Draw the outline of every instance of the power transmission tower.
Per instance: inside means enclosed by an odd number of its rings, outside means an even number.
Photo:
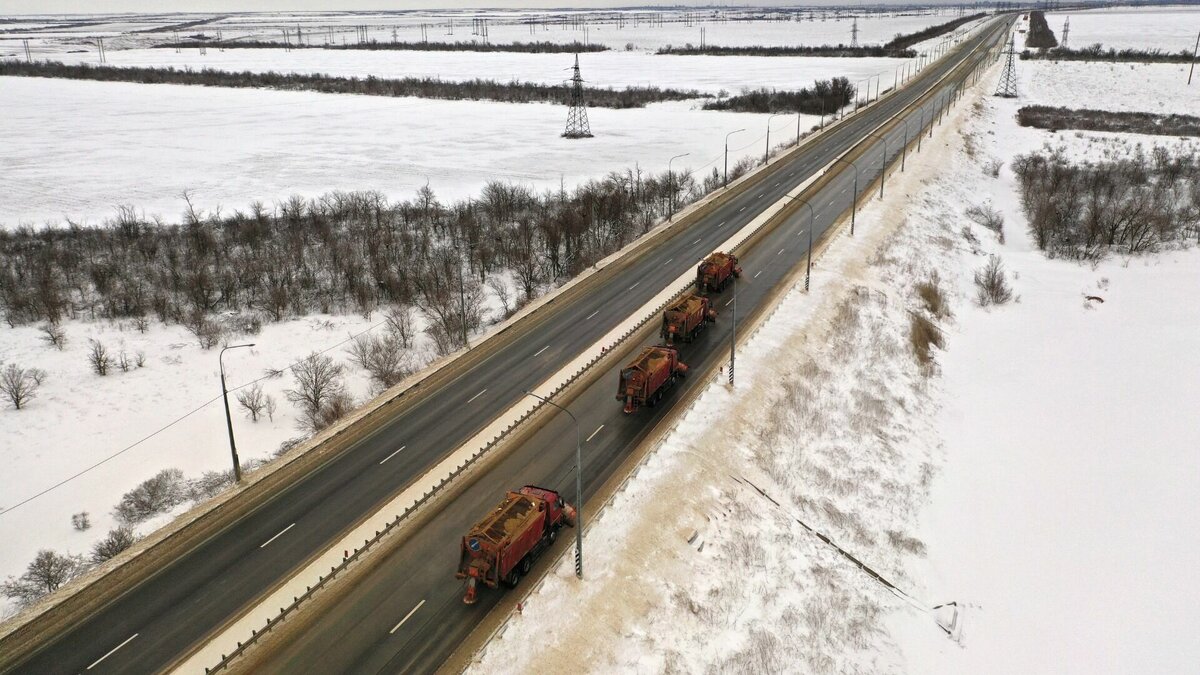
[[[852,24],[852,38],[850,46],[852,48],[857,48],[859,45],[858,38],[859,30],[857,24],[857,18],[855,17]]]
[[[1016,84],[1015,61],[1015,37],[1010,39],[1010,44],[1005,53],[1007,58],[1005,67],[995,95],[1000,97],[1013,98],[1017,96]]]
[[[569,114],[565,130],[562,136],[566,138],[589,138],[593,136],[590,129],[583,97],[583,81],[581,77],[578,59],[578,54],[576,54],[571,87]]]
[[[1069,17],[1067,17],[1064,22],[1064,25],[1062,31],[1062,38],[1060,46],[1064,48],[1068,46],[1069,30]]]

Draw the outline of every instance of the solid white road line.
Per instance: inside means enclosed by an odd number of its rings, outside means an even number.
[[[285,533],[293,527],[294,527],[295,523],[292,523],[281,531],[260,545],[260,549],[263,548],[271,543],[276,539]]]
[[[590,442],[594,436],[599,433],[602,428],[606,425],[602,424],[587,438],[585,442]]]
[[[380,465],[384,463],[406,448],[406,446],[401,446],[401,447],[389,455],[379,462]]]
[[[405,615],[403,619],[394,627],[389,631],[389,634],[393,634],[418,610],[425,604],[425,600],[421,600],[409,613]]]
[[[478,393],[467,401],[468,404],[472,402],[484,393],[485,393],[487,389],[485,388]]]
[[[538,356],[542,353],[547,350],[549,345],[546,345],[532,356],[536,357]]]
[[[585,321],[590,319],[593,318],[597,313],[598,315],[599,310],[596,310],[585,318]]]
[[[90,670],[98,664],[110,656],[138,636],[140,634],[136,633],[130,637],[88,666],[86,670]]]

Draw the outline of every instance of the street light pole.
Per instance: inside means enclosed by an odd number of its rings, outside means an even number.
[[[853,161],[843,158],[836,158],[833,162],[842,162],[850,165],[854,170],[854,186],[852,198],[852,215],[850,235],[853,236],[855,231],[855,227],[857,200],[859,193],[858,185],[859,171],[858,167]]]
[[[671,166],[672,162],[676,159],[688,156],[691,153],[684,153],[670,158],[668,165],[669,193],[670,204],[669,207],[669,214],[668,221],[670,222],[673,218],[675,195],[673,177]]]
[[[723,187],[727,187],[728,183],[728,141],[730,136],[745,130],[744,128],[727,133],[725,138],[724,153],[724,176]]]
[[[730,356],[729,385],[732,389],[734,385],[735,354],[737,318],[736,311],[736,300],[737,296],[736,279],[736,275],[731,275],[732,283],[732,327],[730,343]]]
[[[810,288],[811,266],[813,243],[813,229],[815,225],[815,216],[814,211],[810,204],[805,200],[785,194],[784,197],[800,203],[808,207],[810,214],[810,224],[808,230],[808,245],[805,284],[805,292],[808,292]]]
[[[887,143],[886,137],[871,133],[868,136],[881,140],[883,144],[883,155],[881,159],[881,173],[880,198],[882,199],[884,195],[884,185],[886,178]]]
[[[768,116],[766,135],[766,144],[764,152],[764,165],[769,162],[770,134],[770,124],[773,117],[782,115],[786,113],[775,113]]]
[[[526,390],[524,393],[567,414],[575,424],[576,432],[576,486],[577,490],[576,503],[576,521],[575,525],[576,533],[575,565],[577,578],[583,579],[582,537],[583,521],[583,500],[581,470],[581,452],[580,429],[578,419],[567,409],[543,397]]]
[[[225,376],[223,368],[223,355],[225,351],[231,349],[255,346],[255,343],[234,345],[223,347],[219,353],[219,361],[220,379],[225,412],[227,423],[227,427],[235,479],[236,484],[242,482],[242,473],[236,448],[229,404],[228,400]]]

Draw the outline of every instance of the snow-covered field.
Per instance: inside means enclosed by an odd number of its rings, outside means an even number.
[[[201,56],[197,50],[140,49],[108,51],[108,65],[123,67],[166,67],[263,72],[316,73],[334,76],[379,77],[383,78],[428,77],[452,81],[479,79],[559,84],[570,79],[574,57],[570,54],[549,54],[456,52],[246,49],[212,50]],[[639,50],[579,54],[580,70],[588,86],[601,87],[655,86],[716,94],[723,90],[734,94],[745,88],[768,87],[782,89],[796,89],[812,85],[815,80],[843,76],[855,81],[880,74],[890,87],[897,67],[910,61],[897,58],[850,58],[657,55]],[[55,57],[65,62],[96,62],[95,54],[85,53]]]
[[[1069,18],[1068,46],[1077,49],[1100,43],[1104,48],[1157,50],[1173,53],[1193,49],[1200,29],[1200,7],[1192,5],[1157,7],[1120,7],[1081,11],[1046,13],[1047,22],[1061,44],[1064,22]]]
[[[335,190],[378,190],[393,199],[409,199],[427,182],[441,199],[473,196],[488,180],[506,180],[553,190],[637,166],[655,172],[665,170],[672,155],[691,153],[672,167],[704,173],[721,164],[726,131],[747,128],[731,139],[730,162],[763,153],[767,115],[694,111],[690,103],[667,103],[631,110],[591,109],[588,113],[595,139],[561,139],[566,112],[562,106],[394,98],[12,77],[0,79],[7,102],[0,135],[0,227],[71,220],[98,224],[123,203],[176,223],[185,206],[179,195],[186,189],[200,209],[247,209],[254,199],[271,204],[293,194],[315,196]],[[773,119],[772,144],[795,138],[796,118]],[[804,131],[818,123],[816,116],[801,120]]]
[[[1103,63],[1071,61],[1057,62],[1037,60],[1017,62],[1018,80],[1018,93],[1025,105],[1033,104],[1118,111],[1133,111],[1163,114],[1196,114],[1200,106],[1200,89],[1195,81],[1190,90],[1187,86],[1188,66],[1184,64]]]
[[[839,238],[819,261],[813,295],[794,290],[739,355],[737,390],[715,381],[587,532],[588,579],[577,583],[569,560],[556,567],[475,665],[474,672],[517,673],[540,663],[578,671],[1022,673],[1190,672],[1199,659],[1200,597],[1190,565],[1200,553],[1193,506],[1200,501],[1200,428],[1186,412],[1200,404],[1200,304],[1200,249],[1174,250],[1129,259],[1114,257],[1093,267],[1049,259],[1032,248],[1007,165],[995,179],[984,170],[990,164],[1052,143],[1090,160],[1126,155],[1132,146],[1181,141],[1114,134],[1054,134],[1015,126],[1015,109],[1028,101],[983,97],[968,98],[922,156],[910,158],[908,174],[889,180],[889,197],[859,213],[859,238]],[[909,312],[921,312],[912,284],[936,273],[953,315],[939,322],[948,345],[927,377],[916,367],[908,341]],[[993,254],[1003,257],[1017,302],[985,309],[974,303],[973,274]],[[892,594],[796,524],[795,517],[822,531],[917,600],[910,602]],[[963,217],[967,205],[993,202],[1005,215],[1007,243]],[[959,603],[951,640],[935,620],[949,626],[954,614],[933,604]],[[782,505],[777,509],[739,479],[750,480]],[[980,88],[994,91],[997,68]]]

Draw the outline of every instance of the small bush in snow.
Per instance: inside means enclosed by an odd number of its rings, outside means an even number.
[[[201,348],[207,350],[219,344],[225,332],[221,325],[199,311],[195,311],[185,324],[186,328],[195,336]]]
[[[234,483],[233,471],[207,471],[199,478],[190,481],[187,489],[189,498],[197,501],[210,498],[218,494]]]
[[[106,376],[111,366],[111,358],[105,346],[95,339],[89,339],[90,347],[88,355],[88,361],[93,372],[100,376]]]
[[[331,357],[314,352],[294,365],[292,369],[297,388],[284,391],[288,399],[299,407],[302,415],[300,422],[301,427],[312,432],[319,431],[338,419],[352,408],[352,403],[345,391],[342,376],[344,370],[342,365],[334,363]]]
[[[122,372],[128,372],[132,364],[131,363],[127,354],[123,348],[119,353],[117,359],[117,365]]]
[[[127,526],[121,526],[109,531],[105,538],[97,542],[93,547],[90,560],[95,564],[103,563],[132,546],[136,539],[133,529]]]
[[[887,530],[887,536],[892,546],[899,550],[914,554],[922,557],[926,555],[926,546],[921,540],[908,536],[901,532],[892,530]]]
[[[950,315],[949,306],[940,285],[940,280],[935,271],[928,280],[918,283],[916,287],[917,292],[926,310],[934,317],[943,318]]]
[[[398,383],[412,372],[410,360],[399,339],[390,333],[380,336],[360,335],[352,341],[348,351],[353,362],[368,373],[376,390],[383,391]]]
[[[166,511],[183,501],[186,497],[183,484],[183,473],[178,469],[171,468],[163,470],[124,495],[114,510],[118,519],[127,524],[134,524]]]
[[[9,577],[0,587],[0,592],[22,605],[29,605],[60,587],[86,570],[82,557],[65,554],[60,554],[54,551],[42,549],[28,565],[25,573],[18,578]]]
[[[55,323],[47,323],[40,328],[42,334],[41,339],[57,349],[61,351],[64,347],[66,343],[66,337],[65,330],[59,325]]]
[[[932,347],[944,348],[944,339],[941,332],[934,323],[924,316],[919,314],[913,314],[910,327],[910,342],[915,356],[921,365],[929,365],[933,360]]]
[[[1013,297],[1012,290],[1007,281],[1001,260],[998,256],[992,256],[986,266],[975,273],[974,280],[977,290],[977,300],[981,306],[1006,304]]]
[[[1005,242],[1003,230],[1004,219],[1002,214],[988,203],[983,204],[970,206],[966,211],[967,217],[975,223],[992,231],[998,235],[1000,244]]]
[[[277,457],[286,454],[307,440],[306,437],[295,437],[282,442],[277,449],[274,454]]]
[[[149,328],[149,320],[145,317],[136,317],[134,320],[134,325],[138,332],[143,334],[147,332]]]
[[[78,531],[85,531],[91,527],[89,513],[86,511],[74,514],[71,517],[73,527]]]
[[[237,401],[250,417],[256,423],[266,407],[266,396],[263,391],[261,384],[256,383],[243,389],[236,394]]]
[[[15,409],[20,410],[32,399],[36,397],[36,393],[45,376],[44,372],[34,368],[26,369],[11,363],[0,372],[0,393],[4,394]]]
[[[146,355],[144,351],[140,350],[135,353],[135,363],[136,367],[141,368],[145,366],[146,359]]]

